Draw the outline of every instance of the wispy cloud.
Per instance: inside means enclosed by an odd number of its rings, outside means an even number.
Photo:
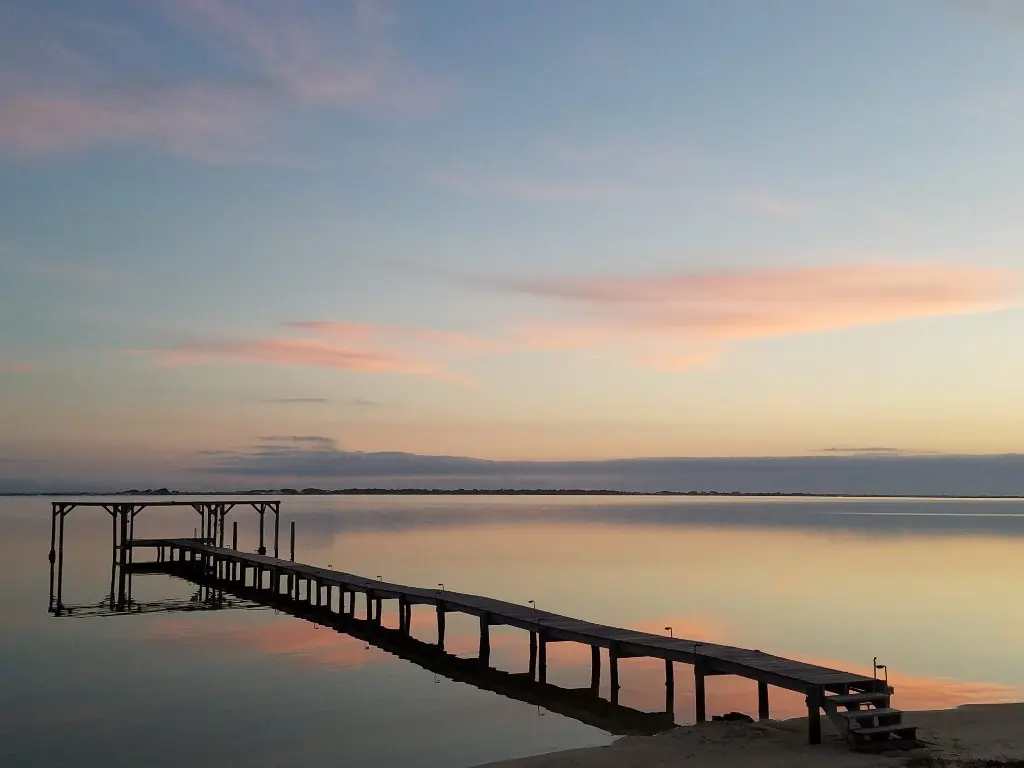
[[[308,450],[334,450],[338,447],[334,438],[316,435],[271,435],[259,437],[260,441],[265,444],[264,450],[277,449],[290,450],[296,445]]]
[[[257,145],[250,135],[250,126],[268,118],[264,94],[248,88],[219,85],[153,86],[141,94],[114,87],[95,92],[86,98],[77,95],[22,93],[0,99],[0,148],[21,155],[39,154],[61,150],[74,150],[112,141],[138,141],[159,146],[172,152],[212,162],[234,162],[255,159],[261,155]]]
[[[408,65],[392,43],[391,14],[366,0],[341,3],[318,14],[308,3],[234,2],[227,0],[187,0],[181,3],[159,2],[147,10],[156,14],[146,31],[111,36],[100,21],[95,27],[76,25],[74,41],[61,40],[43,13],[30,20],[30,34],[9,33],[19,39],[39,40],[30,57],[21,43],[9,58],[0,54],[0,151],[22,155],[79,149],[110,142],[140,142],[209,162],[289,162],[271,147],[271,137],[306,111],[328,109],[409,115],[428,114],[440,104],[446,89]],[[177,31],[206,43],[213,65],[206,74],[184,77],[174,60],[158,60],[159,43]],[[123,62],[141,58],[140,47],[146,50],[145,74],[137,74]]]
[[[360,0],[343,4],[346,12],[340,22],[330,17],[315,17],[305,3],[283,3],[258,0],[243,3],[232,0],[188,0],[174,7],[187,9],[186,22],[201,34],[212,35],[214,44],[227,46],[301,104],[325,106],[380,108],[402,113],[420,113],[434,111],[448,90],[411,68],[403,59],[394,45],[390,31],[396,20],[395,14],[386,6],[374,0]]]
[[[269,404],[294,405],[322,405],[330,402],[329,398],[317,397],[286,397],[282,398],[274,398],[264,399],[259,402]]]
[[[34,363],[25,361],[14,361],[4,362],[0,361],[0,373],[17,374],[29,374],[37,372],[40,370],[38,365]]]
[[[363,398],[354,398],[347,401],[350,405],[362,408],[368,408],[377,407],[381,405],[379,402]]]
[[[710,340],[751,339],[831,330],[917,318],[983,312],[1009,307],[1017,303],[1020,275],[1008,270],[917,264],[893,264],[771,269],[712,270],[645,276],[481,280],[477,282],[513,292],[544,297],[580,307],[601,324],[638,332],[664,332]]]
[[[385,373],[423,376],[442,379],[458,378],[441,365],[391,351],[348,347],[326,339],[305,338],[269,337],[249,340],[206,340],[189,342],[167,349],[140,351],[152,356],[164,365],[193,365],[217,363],[254,364],[289,367],[316,367],[367,373]]]
[[[400,326],[322,321],[293,321],[282,324],[295,336],[278,335],[244,339],[195,339],[161,348],[126,350],[126,353],[150,357],[159,364],[171,366],[225,364],[252,364],[285,367],[325,368],[363,373],[380,373],[416,376],[469,384],[469,378],[451,369],[449,362],[453,351],[463,353],[475,343],[472,339],[456,333],[404,328]]]

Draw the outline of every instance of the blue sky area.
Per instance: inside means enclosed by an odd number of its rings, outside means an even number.
[[[1022,271],[1024,180],[1024,6],[1014,0],[816,0],[531,1],[341,2],[249,0],[14,0],[0,11],[0,484],[252,482],[252,466],[269,482],[304,476],[291,462],[275,466],[267,451],[391,452],[497,460],[557,462],[660,457],[769,457],[1017,453],[1024,433]]]

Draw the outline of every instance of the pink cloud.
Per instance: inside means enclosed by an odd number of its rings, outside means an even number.
[[[19,374],[28,374],[37,372],[40,368],[35,363],[20,361],[12,361],[10,362],[0,362],[0,373]]]
[[[329,321],[290,321],[282,325],[302,335],[296,336],[271,336],[248,339],[216,339],[194,340],[161,349],[129,350],[130,354],[148,355],[163,365],[251,364],[291,367],[316,367],[366,373],[384,373],[419,376],[462,383],[472,383],[471,379],[450,369],[449,359],[492,351],[492,344],[486,340],[458,333],[431,329],[415,329],[396,325]]]
[[[899,321],[905,319],[985,312],[1014,305],[1019,274],[1007,270],[906,264],[890,265],[738,270],[713,270],[642,277],[554,279],[497,281],[497,285],[522,293],[543,296],[580,306],[609,326],[631,332],[683,334],[705,339],[742,339],[788,335]]]
[[[241,3],[228,0],[187,0],[182,5],[188,14],[178,16],[200,33],[214,37],[216,43],[226,45],[255,65],[303,104],[348,107],[371,107],[406,113],[433,112],[446,97],[447,88],[410,68],[396,50],[389,32],[395,16],[380,3],[367,0],[337,4],[345,11],[341,23],[329,18],[315,19],[303,12],[303,3],[282,3],[263,0]]]
[[[304,338],[270,337],[258,339],[231,341],[197,341],[162,350],[146,350],[145,354],[151,354],[163,365],[194,365],[216,363],[255,364],[290,367],[317,367],[368,373],[387,373],[422,376],[443,379],[452,379],[458,377],[441,365],[392,351],[343,345],[331,340]]]
[[[95,144],[127,140],[156,144],[172,152],[214,162],[231,162],[255,158],[258,149],[247,136],[247,124],[261,117],[267,119],[260,96],[242,89],[211,86],[183,86],[176,88],[164,88],[144,96],[110,92],[88,96],[34,93],[20,93],[0,100],[0,148],[26,155],[84,148]]]
[[[156,145],[171,152],[211,162],[251,162],[295,163],[270,149],[269,140],[306,110],[341,109],[416,115],[433,113],[447,97],[448,89],[411,68],[393,45],[388,13],[367,1],[343,3],[324,16],[315,16],[304,3],[232,2],[225,0],[186,0],[156,3],[156,8],[180,23],[186,32],[208,42],[210,52],[243,74],[232,81],[209,76],[187,80],[160,74],[160,61],[143,60],[143,69],[155,69],[155,78],[145,82],[126,72],[122,60],[140,57],[148,42],[141,33],[128,33],[112,36],[99,25],[77,24],[74,43],[58,39],[68,31],[47,17],[37,17],[19,38],[35,41],[28,57],[0,62],[0,151],[29,155],[86,148],[98,144],[126,141]]]

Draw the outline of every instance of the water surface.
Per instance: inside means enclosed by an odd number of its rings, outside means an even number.
[[[1024,593],[1024,504],[1006,501],[503,497],[284,497],[281,518],[297,520],[297,559],[395,582],[483,594],[600,622],[751,648],[869,674],[874,655],[888,666],[896,706],[911,709],[1024,699],[1024,622],[1019,611]],[[362,766],[456,766],[610,742],[612,735],[558,714],[440,677],[353,638],[265,608],[53,618],[48,612],[49,499],[0,499],[0,601],[4,608],[0,656],[0,763],[14,765],[281,765],[332,761]],[[63,603],[99,604],[110,588],[110,519],[103,510],[82,508],[68,516]],[[621,704],[645,711],[664,709],[663,663],[629,658],[620,664]],[[550,645],[548,681],[568,689],[588,686],[590,651],[573,643]],[[756,685],[741,678],[708,679],[708,712],[756,711]],[[191,535],[199,517],[189,509],[152,508],[137,516],[137,537]],[[498,626],[491,631],[491,665],[512,672],[527,670],[527,634]],[[133,579],[133,599],[140,604],[168,600],[187,605],[195,585],[153,574]],[[468,658],[477,654],[477,620],[450,614],[446,648]],[[682,664],[676,670],[676,721],[693,720],[692,677]],[[802,715],[802,698],[772,688],[773,716]],[[258,517],[239,507],[240,549],[256,549]],[[413,635],[429,642],[435,630],[431,611],[414,612]],[[384,622],[398,626],[393,607]]]

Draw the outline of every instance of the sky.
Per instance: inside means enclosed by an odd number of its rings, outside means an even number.
[[[377,452],[553,464],[656,457],[803,457],[835,461],[1024,453],[1024,256],[1024,6],[1014,0],[761,0],[653,0],[634,6],[614,0],[402,2],[398,0],[8,0],[0,11],[0,487],[60,482],[206,484],[335,477],[343,463]]]

